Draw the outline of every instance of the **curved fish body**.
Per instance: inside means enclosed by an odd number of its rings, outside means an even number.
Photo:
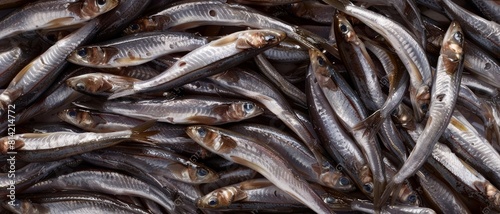
[[[62,132],[40,133],[31,133],[19,134],[7,137],[0,138],[2,153],[5,153],[9,148],[11,150],[9,142],[15,142],[16,150],[20,159],[24,161],[31,162],[52,161],[57,160],[74,155],[118,144],[120,141],[128,139],[137,140],[148,141],[147,136],[155,134],[157,132],[144,132],[144,130],[148,128],[153,124],[151,122],[147,122],[142,125],[129,130],[106,133],[100,133],[86,132],[82,133]]]
[[[481,172],[486,177],[496,186],[500,186],[500,165],[498,164],[500,161],[500,155],[487,140],[478,133],[475,129],[459,111],[455,110],[448,126],[444,134],[444,136],[448,139],[449,143],[448,144],[455,153],[463,158],[477,170]]]
[[[229,127],[229,129],[238,133],[250,136],[264,143],[281,154],[284,159],[294,165],[294,168],[302,174],[306,180],[318,183],[322,185],[327,186],[336,190],[346,192],[354,190],[354,188],[352,181],[340,171],[333,169],[329,172],[322,172],[318,169],[312,167],[317,163],[316,159],[306,146],[292,136],[276,128],[268,126],[256,124],[237,124]]]
[[[163,99],[151,100],[131,101],[109,100],[102,103],[90,102],[86,102],[76,103],[77,106],[89,109],[99,110],[104,112],[113,113],[144,120],[156,120],[160,122],[165,122],[173,124],[203,124],[210,125],[221,124],[239,121],[257,116],[263,113],[263,109],[252,102],[248,101],[227,99],[214,97],[196,96],[186,96],[178,99]]]
[[[421,44],[403,27],[399,24],[381,15],[363,8],[353,5],[350,1],[344,0],[323,0],[345,13],[358,19],[380,34],[389,42],[396,52],[410,75],[410,96],[417,121],[421,121],[427,110],[430,99],[430,89],[432,82],[431,68]]]
[[[265,15],[258,11],[242,5],[234,4],[229,4],[222,1],[212,1],[194,1],[182,2],[150,16],[139,20],[124,30],[128,34],[144,31],[181,30],[192,28],[204,25],[241,26],[245,26],[263,29],[267,28],[274,29],[286,32],[287,36],[294,39],[304,46],[309,48],[322,47],[335,56],[338,56],[338,52],[335,48],[328,44],[327,40],[311,32],[297,26],[291,25],[275,18]]]
[[[484,50],[478,47],[471,42],[466,40],[465,42],[464,63],[464,68],[469,71],[475,76],[493,86],[500,88],[500,62]]]
[[[74,166],[81,162],[71,158],[59,160],[58,161],[38,163],[30,163],[25,166],[21,168],[16,170],[16,174],[13,178],[9,177],[9,173],[1,173],[0,180],[0,186],[2,189],[1,193],[7,195],[9,194],[7,188],[13,183],[18,191],[22,190],[37,182],[47,176],[51,173],[57,170],[66,166]]]
[[[23,32],[39,29],[44,29],[57,28],[81,23],[87,21],[107,12],[115,7],[119,4],[119,0],[109,0],[105,1],[93,0],[49,0],[47,1],[39,1],[27,5],[12,13],[0,21],[0,39]]]
[[[490,21],[468,11],[453,2],[449,0],[442,0],[440,2],[443,7],[450,17],[451,17],[458,22],[460,22],[464,29],[464,33],[468,36],[466,37],[469,38],[484,49],[487,50],[497,58],[500,58],[500,23]]]
[[[472,0],[472,1],[478,8],[488,19],[497,23],[500,23],[500,2],[496,1],[488,0]]]
[[[123,195],[134,196],[149,199],[156,202],[171,213],[175,210],[175,206],[173,200],[169,198],[159,189],[133,177],[114,172],[90,171],[78,171],[37,183],[25,191],[28,192],[41,192],[56,189],[91,190],[106,193],[113,195]]]
[[[314,191],[305,180],[295,175],[296,171],[289,167],[289,163],[283,159],[273,150],[258,143],[253,139],[237,133],[219,128],[206,126],[191,126],[186,129],[186,133],[198,143],[205,148],[230,161],[244,165],[257,171],[278,187],[296,199],[316,212],[322,214],[333,213],[318,195]]]
[[[311,62],[309,74],[314,77],[313,81],[317,81],[320,88],[330,106],[342,125],[352,136],[366,159],[373,178],[373,186],[364,185],[364,191],[369,192],[373,191],[374,199],[377,200],[382,192],[385,185],[385,178],[381,155],[380,147],[375,138],[369,139],[364,136],[364,130],[354,130],[353,127],[360,122],[361,122],[364,117],[364,113],[359,111],[358,110],[348,97],[348,93],[344,92],[343,88],[336,79],[331,76],[329,68],[333,66],[322,53],[316,50],[310,50],[310,54]]]
[[[264,75],[269,79],[286,95],[297,103],[302,106],[307,106],[306,96],[301,90],[286,80],[261,53],[254,58],[257,65]]]
[[[333,165],[323,156],[323,149],[317,140],[304,123],[302,123],[286,100],[275,87],[274,87],[264,78],[255,73],[242,69],[235,69],[211,76],[209,79],[215,83],[221,86],[244,96],[258,101],[274,114],[288,127],[293,131],[312,152],[319,164],[317,167],[323,167],[322,170],[326,170]]]
[[[425,169],[421,169],[416,173],[418,180],[422,187],[423,192],[438,209],[443,213],[452,213],[469,214],[471,213],[459,195],[452,189],[448,187],[448,185],[443,182],[437,177]]]
[[[5,88],[12,79],[16,76],[18,71],[21,69],[39,54],[40,49],[38,45],[32,45],[37,42],[28,42],[27,41],[28,45],[22,43],[26,43],[26,40],[22,40],[19,42],[13,39],[5,39],[0,42],[0,88]]]
[[[367,189],[373,185],[371,172],[367,164],[366,159],[356,143],[344,129],[336,117],[326,98],[322,93],[320,86],[314,82],[312,74],[309,73],[306,84],[306,92],[308,96],[309,109],[313,123],[325,148],[333,159],[338,163],[341,168],[344,168],[346,173],[352,178],[355,183],[364,193],[370,197],[373,197],[373,193],[365,191],[365,187]]]
[[[240,63],[277,44],[281,41],[285,39],[286,35],[284,32],[270,29],[263,29],[261,30],[249,30],[236,32],[213,41],[195,50],[190,52],[181,58],[168,69],[159,75],[151,79],[134,83],[127,89],[115,93],[108,98],[111,99],[142,92],[155,91],[168,89],[205,77],[215,74]]]
[[[52,46],[46,51],[23,68],[10,83],[8,87],[0,94],[0,116],[2,116],[8,105],[21,98],[25,99],[28,104],[35,99],[46,89],[50,86],[50,84],[60,72],[66,63],[66,58],[76,47],[84,42],[95,33],[95,30],[98,24],[98,21],[92,20],[78,30],[69,35]]]
[[[425,126],[424,130],[418,139],[415,146],[402,167],[389,183],[387,188],[383,196],[383,200],[386,200],[395,187],[400,184],[406,179],[411,176],[426,162],[439,138],[444,132],[451,118],[459,92],[461,78],[463,67],[463,50],[464,36],[458,22],[452,22],[444,38],[436,71],[435,83],[432,88],[431,96],[431,103],[429,113],[429,117]]]
[[[404,205],[390,205],[384,206],[378,211],[377,212],[374,205],[368,202],[358,201],[352,201],[351,206],[352,210],[361,211],[367,213],[373,214],[377,213],[386,214],[399,214],[403,213],[408,214],[435,214],[437,213],[433,210],[429,208],[425,207],[412,206]]]
[[[262,53],[266,58],[272,61],[281,62],[291,62],[295,63],[300,62],[304,62],[308,60],[308,54],[307,50],[298,44],[299,43],[288,41],[289,40],[284,40],[278,45],[267,50]]]
[[[132,66],[139,65],[148,62],[164,55],[168,54],[193,50],[207,44],[209,41],[207,37],[198,36],[189,33],[175,32],[145,32],[123,37],[113,40],[94,45],[87,45],[74,50],[68,57],[68,61],[79,65],[98,68],[108,68]]]

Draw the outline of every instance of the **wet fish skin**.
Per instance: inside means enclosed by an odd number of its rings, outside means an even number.
[[[464,35],[458,22],[452,22],[444,38],[437,67],[435,84],[433,85],[431,95],[431,104],[429,110],[430,115],[425,126],[425,128],[408,158],[398,172],[391,180],[382,197],[382,202],[385,202],[396,186],[400,184],[406,179],[414,174],[425,162],[432,152],[432,149],[445,129],[451,118],[458,95],[460,86],[461,76],[463,68],[463,53]]]
[[[175,32],[145,32],[127,36],[93,45],[86,45],[75,50],[68,56],[67,60],[72,63],[84,66],[100,68],[109,68],[133,66],[142,64],[168,54],[186,51],[191,51],[208,43],[209,39],[206,37],[197,36],[189,33]]]
[[[156,120],[160,122],[165,122],[173,124],[198,124],[200,123],[210,125],[221,124],[239,121],[258,116],[264,112],[262,108],[253,102],[242,100],[238,100],[204,96],[185,96],[181,98],[169,99],[159,99],[127,100],[110,100],[103,102],[82,102],[74,104],[80,107],[118,114],[144,120]]]
[[[66,63],[66,57],[73,49],[93,36],[98,25],[98,20],[92,20],[83,27],[63,39],[59,41],[38,57],[36,58],[23,68],[10,83],[8,87],[0,94],[0,115],[1,117],[9,104],[24,102],[24,103],[19,104],[20,106],[29,104],[40,95],[42,91],[43,91],[49,87],[51,83],[61,71]]]
[[[213,41],[187,54],[180,59],[169,68],[159,75],[151,79],[131,84],[129,88],[115,93],[108,98],[112,99],[137,93],[159,90],[167,90],[194,80],[209,76],[220,72],[249,58],[254,56],[263,51],[277,44],[286,38],[286,34],[282,31],[269,29],[263,29],[259,30],[249,30],[236,32]]]
[[[96,133],[90,132],[80,133],[64,132],[42,133],[31,133],[19,134],[12,136],[0,138],[2,153],[6,153],[9,147],[9,141],[13,140],[16,144],[19,159],[24,161],[31,162],[53,161],[65,158],[73,155],[111,146],[119,143],[120,141],[128,139],[133,139],[149,143],[148,136],[158,133],[154,131],[145,132],[155,121],[149,121],[144,124],[128,130],[106,133]]]
[[[214,127],[204,126],[191,126],[186,129],[186,133],[198,143],[207,149],[223,157],[228,160],[247,166],[257,171],[278,187],[299,200],[305,205],[309,207],[318,213],[333,213],[320,198],[311,188],[307,182],[301,178],[293,175],[295,172],[289,167],[287,167],[287,163],[272,150],[264,146],[258,144],[251,139],[233,132]]]
[[[90,95],[107,96],[124,87],[126,87],[127,84],[140,81],[139,79],[105,73],[89,73],[69,78],[66,83],[69,87],[76,91]]]
[[[37,183],[25,191],[28,192],[38,192],[56,189],[91,190],[116,195],[129,195],[146,198],[155,201],[168,211],[171,213],[175,210],[175,206],[173,200],[169,198],[160,190],[153,186],[147,184],[136,178],[115,172],[106,172],[94,170],[89,170],[87,171],[79,171],[60,176],[44,181]]]
[[[430,66],[424,51],[420,43],[414,39],[412,35],[407,30],[397,23],[381,15],[360,7],[355,6],[349,0],[324,0],[324,2],[332,5],[336,8],[347,14],[355,17],[363,22],[382,35],[393,47],[410,75],[410,96],[415,116],[415,118],[420,122],[428,109],[430,98],[430,92],[432,79]],[[386,23],[383,25],[379,24],[381,23]]]
[[[71,200],[53,202],[43,203],[33,203],[28,200],[19,200],[15,203],[19,205],[14,207],[5,203],[3,206],[8,208],[8,210],[14,213],[20,214],[25,213],[38,213],[42,214],[57,213],[62,213],[75,214],[84,212],[85,213],[109,213],[111,212],[116,213],[120,213],[124,214],[131,213],[143,214],[145,212],[140,212],[129,208],[124,206],[119,206],[115,204],[112,204],[102,201]]]
[[[105,1],[91,0],[48,0],[29,4],[18,10],[12,13],[7,17],[3,18],[0,22],[0,39],[17,34],[17,33],[44,28],[54,28],[81,23],[94,18],[97,16],[107,12],[115,7],[119,4],[119,0],[109,0]]]

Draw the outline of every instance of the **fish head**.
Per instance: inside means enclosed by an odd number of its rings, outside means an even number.
[[[19,139],[13,139],[10,137],[4,137],[0,138],[0,152],[1,154],[5,154],[9,151],[16,150],[14,149],[20,148],[24,146],[24,141]]]
[[[236,42],[236,47],[242,49],[257,49],[274,46],[278,44],[286,38],[286,33],[282,31],[269,29],[262,29],[258,30],[251,30],[243,31],[239,36]]]
[[[211,183],[216,181],[220,178],[219,177],[218,173],[211,169],[207,167],[203,166],[191,166],[193,167],[188,167],[188,175],[190,180],[195,183]]]
[[[362,186],[361,191],[366,195],[373,198],[374,196],[374,192],[373,176],[371,172],[371,171],[367,165],[363,165],[359,171],[359,177],[362,184]]]
[[[334,19],[335,32],[338,39],[343,39],[348,42],[351,43],[358,43],[359,45],[359,40],[355,32],[353,27],[343,13],[336,13]]]
[[[112,84],[111,86],[107,80],[106,82],[105,76],[99,74],[91,73],[69,78],[66,82],[69,87],[77,91],[89,94],[95,94],[101,92],[105,92],[112,88]]]
[[[231,187],[223,187],[213,191],[210,193],[198,199],[196,202],[197,207],[202,208],[217,208],[230,206],[232,202],[236,201],[241,200],[247,197],[247,194],[239,188],[229,186]]]
[[[459,23],[455,21],[450,24],[449,30],[446,33],[443,40],[443,45],[442,45],[440,54],[445,57],[444,64],[447,68],[446,71],[451,75],[459,69],[455,69],[460,65],[463,60],[464,50],[463,50],[465,38]]]
[[[314,75],[315,79],[321,87],[325,87],[330,89],[335,91],[338,87],[332,79],[329,70],[330,65],[331,67],[331,63],[323,53],[317,49],[311,49],[313,48],[309,49],[310,63],[311,74]]]
[[[98,124],[95,121],[95,120],[89,111],[83,109],[75,108],[69,108],[71,109],[66,109],[61,111],[58,113],[58,117],[62,120],[66,122],[82,128],[89,127],[94,127]]]
[[[400,190],[398,196],[399,201],[405,204],[411,205],[414,206],[419,206],[420,204],[420,200],[418,195],[417,194],[417,193],[410,189],[408,185],[406,184],[400,188]]]
[[[348,191],[352,191],[356,189],[356,188],[353,183],[349,177],[344,175],[341,171],[335,171],[331,170],[333,171],[328,171],[321,174],[320,177],[321,182],[326,186],[329,187],[333,188],[337,190]]]
[[[129,25],[128,27],[124,29],[123,34],[126,35],[135,34],[141,32],[146,32],[162,30],[168,27],[170,22],[171,22],[171,18],[167,15],[154,15],[156,16],[146,17],[138,20]]]
[[[93,47],[94,46],[89,46],[87,47],[81,47],[75,50],[68,56],[67,60],[75,64],[85,66],[102,64],[106,62],[108,57],[104,51],[104,50],[97,46]]]
[[[232,104],[231,105],[229,109],[226,113],[226,116],[232,120],[233,121],[238,121],[254,117],[264,113],[264,109],[260,107],[254,103],[252,102],[245,101],[241,102],[236,102]]]
[[[195,126],[190,126],[186,128],[186,132],[188,136],[192,138],[192,139],[203,147],[212,152],[219,154],[223,154],[230,151],[237,146],[237,142],[230,137],[222,134],[219,128],[203,125],[199,125]]]
[[[83,5],[81,9],[81,14],[82,12],[83,17],[92,18],[96,17],[109,11],[115,8],[120,3],[119,0],[84,0]]]

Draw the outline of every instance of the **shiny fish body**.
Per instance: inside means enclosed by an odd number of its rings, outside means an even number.
[[[155,201],[170,212],[172,212],[175,208],[174,202],[168,198],[156,188],[133,177],[114,172],[88,171],[80,171],[64,175],[45,181],[39,182],[27,190],[27,192],[38,192],[45,191],[56,188],[58,189],[67,188],[78,190],[95,190],[114,195],[121,194],[133,195],[149,199]]]
[[[146,33],[135,34],[99,44],[80,47],[71,53],[68,57],[68,61],[79,65],[100,68],[107,68],[133,66],[145,63],[166,54],[187,51],[191,51],[208,43],[208,38],[187,33],[173,32],[144,32]]]
[[[92,20],[84,26],[70,35],[59,41],[21,70],[11,82],[7,88],[0,94],[0,116],[4,114],[1,113],[7,109],[7,105],[11,104],[19,98],[25,96],[32,95],[25,99],[31,100],[39,96],[41,91],[48,88],[48,84],[43,84],[44,82],[55,78],[56,75],[60,72],[61,68],[66,62],[66,58],[69,53],[79,45],[91,36],[92,33],[99,23],[95,20]]]
[[[220,155],[226,159],[244,165],[253,169],[260,173],[275,185],[318,213],[332,213],[323,201],[312,189],[307,182],[300,177],[295,176],[295,171],[289,167],[287,162],[280,157],[272,150],[267,147],[255,143],[252,139],[236,133],[218,128],[206,126],[189,126],[186,131],[188,135],[205,148]]]
[[[388,188],[384,193],[384,200],[387,198],[395,186],[401,184],[407,178],[413,175],[425,162],[432,152],[432,148],[437,142],[439,138],[446,128],[446,124],[450,121],[459,92],[461,76],[463,68],[463,50],[464,36],[458,22],[452,22],[444,38],[440,56],[437,67],[435,84],[433,85],[431,95],[431,102],[428,119],[425,128],[412,151],[402,167],[389,183]]]
[[[22,160],[31,162],[50,161],[57,160],[77,154],[82,153],[101,148],[109,147],[118,143],[122,140],[129,139],[148,141],[147,136],[157,133],[155,132],[143,132],[145,128],[149,128],[151,126],[151,122],[147,122],[140,126],[129,130],[106,133],[94,133],[90,132],[84,133],[60,132],[46,133],[32,133],[20,134],[9,137],[0,138],[2,145],[2,152],[6,152],[10,141],[15,141],[18,147],[19,157]]]
[[[48,1],[40,1],[35,3],[29,4],[22,8],[12,13],[7,17],[0,21],[0,39],[6,37],[14,35],[21,32],[44,28],[56,28],[81,23],[87,21],[112,9],[118,5],[118,0],[96,1],[98,0],[50,0]]]
[[[276,45],[286,37],[285,32],[267,29],[261,30],[250,30],[237,32],[213,41],[187,54],[180,59],[169,68],[159,75],[151,79],[131,84],[130,88],[113,94],[108,98],[111,99],[137,93],[163,89],[170,89],[196,79],[202,78],[221,71],[224,69],[224,64],[230,65],[247,59],[272,46]],[[219,65],[213,68],[214,63]]]
[[[381,34],[393,47],[409,73],[411,82],[410,92],[410,96],[417,120],[421,120],[426,112],[426,106],[428,105],[430,96],[429,96],[432,78],[430,66],[423,49],[419,42],[412,37],[407,30],[393,21],[383,16],[354,5],[348,1],[342,0],[327,0],[326,2],[349,15],[353,16],[364,22],[374,30]]]
[[[76,105],[80,107],[103,111],[127,116],[139,119],[150,120],[156,120],[160,122],[165,122],[175,124],[194,124],[201,123],[209,125],[220,124],[239,121],[248,118],[257,116],[263,113],[263,109],[252,102],[248,101],[210,97],[194,96],[188,96],[178,99],[166,99],[131,101],[109,100],[103,103],[89,102],[77,103]]]

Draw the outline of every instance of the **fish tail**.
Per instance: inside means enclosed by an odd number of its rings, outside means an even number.
[[[129,85],[128,86],[121,89],[119,89],[114,93],[109,96],[108,99],[109,100],[115,99],[121,97],[132,95],[138,93],[134,90],[133,86],[133,83]]]
[[[145,131],[147,130],[153,126],[156,122],[155,120],[151,120],[132,128],[132,134],[130,138],[133,140],[140,142],[151,144],[153,144],[149,138],[150,136],[158,134],[160,132],[157,130],[149,131]]]
[[[374,198],[374,204],[376,208],[380,208],[387,202],[389,198],[393,193],[393,192],[397,192],[401,185],[399,184],[398,184],[392,180],[385,186],[385,189],[380,197],[378,199],[379,199],[378,201],[376,196]]]
[[[98,100],[93,99],[88,101],[82,102],[78,101],[76,102],[71,103],[76,106],[81,108],[94,110],[103,111],[103,102]]]
[[[372,139],[378,131],[385,120],[384,116],[382,115],[380,110],[377,110],[377,111],[357,124],[353,127],[353,130],[360,130],[365,129],[364,134],[363,132],[363,137],[368,137],[368,139]]]

